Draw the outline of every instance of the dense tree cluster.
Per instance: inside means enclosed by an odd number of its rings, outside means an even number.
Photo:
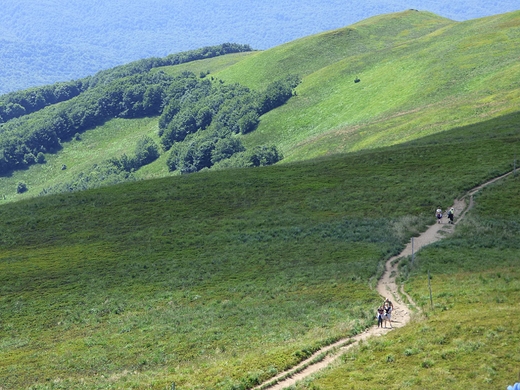
[[[201,78],[190,72],[185,72],[177,76],[170,76],[160,71],[149,72],[151,68],[162,62],[152,59],[101,73],[93,78],[28,90],[6,95],[0,101],[0,113],[8,120],[0,125],[0,175],[35,164],[45,163],[45,154],[59,150],[63,141],[79,139],[81,133],[116,117],[133,118],[159,115],[159,125],[160,147],[150,138],[141,138],[133,155],[109,160],[93,168],[96,174],[84,173],[72,183],[60,186],[60,190],[67,188],[79,189],[98,181],[117,182],[128,179],[133,171],[157,159],[163,150],[168,152],[167,164],[170,170],[189,173],[214,166],[256,166],[273,164],[281,159],[281,155],[273,146],[247,152],[238,135],[253,131],[258,125],[260,116],[272,109],[283,104],[292,96],[294,87],[300,82],[299,77],[290,76],[272,83],[263,91],[257,92],[238,84],[229,85],[219,80],[207,77]],[[175,63],[246,48],[229,45],[223,45],[170,57],[168,61]],[[236,156],[226,164],[221,162]],[[47,188],[46,193],[55,191]]]
[[[143,59],[129,63],[125,65],[119,66],[103,71],[99,72],[95,75],[87,78],[90,85],[95,86],[102,83],[107,83],[116,79],[147,72],[154,68],[177,65],[203,59],[216,57],[227,54],[252,51],[253,49],[248,45],[229,43],[213,46],[208,46],[194,50],[171,54],[165,57],[155,57]]]
[[[136,61],[99,72],[95,75],[74,81],[57,83],[50,85],[9,93],[0,96],[0,123],[38,111],[49,105],[68,100],[87,90],[103,84],[105,85],[115,80],[138,74],[144,74],[157,67],[179,64],[226,54],[253,50],[250,46],[230,43],[214,46],[209,46],[194,50],[172,54],[162,58],[149,58]]]
[[[28,115],[13,119],[1,125],[0,130],[0,174],[21,168],[37,162],[33,156],[59,149],[61,141],[71,139],[77,134],[102,124],[106,121],[115,117],[122,117],[131,118],[152,115],[158,115],[161,111],[164,90],[170,82],[172,78],[161,73],[144,73],[116,80],[108,84],[89,89],[75,97],[58,105],[52,105]]]
[[[57,83],[52,85],[29,89],[0,96],[0,123],[40,110],[49,105],[68,100],[78,95],[85,90],[87,85],[81,80],[64,83]]]
[[[193,77],[184,80],[175,86],[159,120],[159,132],[163,148],[167,150],[172,149],[167,163],[170,170],[178,170],[183,173],[188,173],[211,167],[215,164],[245,150],[237,135],[244,134],[254,130],[258,124],[260,115],[283,104],[292,96],[294,87],[301,81],[296,75],[270,83],[264,92],[255,92],[238,84],[231,85],[215,84],[206,79],[198,80]],[[257,166],[275,163],[282,157],[277,151],[276,158],[252,158],[241,155],[241,159],[235,159],[235,166]],[[246,163],[247,158],[252,161]]]

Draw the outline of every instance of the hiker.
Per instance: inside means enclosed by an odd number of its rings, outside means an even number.
[[[383,322],[384,310],[383,306],[379,306],[378,310],[377,308],[377,312],[378,328],[383,326]]]
[[[390,306],[393,311],[393,303],[388,299],[390,298],[386,298],[383,304],[383,307]]]
[[[442,215],[442,210],[439,206],[436,211],[436,215],[438,222],[438,223],[442,223],[442,219],[443,213]]]
[[[454,220],[453,222],[454,216],[454,208],[452,207],[447,213],[449,221],[448,223],[450,224],[454,224]]]
[[[384,315],[384,326],[386,329],[386,322],[388,321],[390,325],[390,328],[394,328],[393,327],[391,323],[391,315],[393,308],[393,306],[386,304],[384,310],[385,314]]]

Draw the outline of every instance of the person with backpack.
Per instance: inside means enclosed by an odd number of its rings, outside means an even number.
[[[379,306],[379,307],[377,310],[377,314],[378,328],[383,326],[384,309],[383,306]]]
[[[393,304],[392,306],[391,302],[387,302],[389,303],[385,304],[384,311],[384,326],[386,329],[386,322],[388,321],[390,325],[390,328],[394,328],[393,327],[391,323],[391,315],[393,308]]]
[[[454,208],[452,207],[447,213],[447,214],[449,221],[448,223],[450,224],[454,224]]]
[[[436,217],[438,221],[438,223],[442,223],[442,218],[443,216],[441,207],[439,206],[436,211]]]

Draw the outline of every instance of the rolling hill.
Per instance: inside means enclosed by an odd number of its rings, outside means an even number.
[[[269,143],[281,149],[286,158],[275,165],[254,168],[210,169],[187,175],[167,171],[168,152],[162,150],[158,159],[132,172],[137,180],[101,188],[37,197],[42,188],[67,181],[105,160],[132,154],[136,142],[146,136],[159,143],[160,116],[116,117],[59,143],[59,149],[44,154],[45,163],[34,162],[0,177],[4,200],[0,207],[0,389],[88,389],[121,388],[246,390],[304,360],[319,348],[347,336],[360,333],[374,322],[373,313],[380,300],[374,288],[385,262],[434,221],[435,207],[446,207],[476,185],[517,168],[520,140],[517,67],[520,12],[457,23],[427,12],[410,11],[375,17],[345,28],[307,37],[264,51],[246,51],[148,69],[145,62],[110,71],[73,87],[77,95],[2,124],[0,134],[15,124],[40,123],[65,107],[72,112],[82,101],[96,101],[134,81],[152,81],[146,88],[153,92],[162,82],[192,86],[194,91],[226,91],[250,98],[235,82],[264,98],[265,88],[289,75],[300,74],[301,82],[288,102],[260,116],[257,130],[235,136],[249,149]],[[399,388],[501,389],[516,381],[520,328],[510,315],[520,310],[519,171],[478,194],[475,205],[452,235],[400,263],[400,276],[406,290],[422,309],[408,326],[379,339],[367,341],[341,358],[335,366],[295,386],[300,390]],[[431,274],[434,305],[430,306],[427,275]],[[137,100],[124,109],[151,109]],[[19,195],[14,189],[23,180],[29,190]],[[130,75],[125,72],[142,68],[147,70]]]
[[[281,77],[299,74],[303,81],[296,88],[296,94],[284,105],[261,116],[257,130],[239,137],[246,148],[252,149],[261,145],[275,145],[285,157],[282,163],[309,159],[322,156],[396,144],[468,124],[484,121],[514,112],[518,104],[518,49],[520,17],[518,12],[462,22],[455,22],[427,12],[408,11],[378,16],[344,28],[304,38],[264,51],[236,53],[170,66],[155,67],[149,71],[178,76],[189,70],[196,74],[209,72],[215,84],[219,79],[227,84],[239,83],[257,92]],[[131,154],[138,138],[145,135],[159,142],[156,118],[138,120],[117,118],[82,135],[83,141],[61,142],[58,154],[46,153],[46,164],[37,164],[0,178],[0,190],[7,201],[37,195],[50,186],[69,181],[82,174],[89,174],[93,163],[99,164],[104,158],[118,158],[124,153]],[[160,159],[133,172],[136,179],[170,176],[166,163],[171,153],[162,150]],[[19,182],[27,184],[28,191],[22,194],[15,193]],[[101,154],[91,152],[102,149]]]
[[[404,13],[376,17],[343,29],[303,39],[260,53],[218,73],[220,77],[253,86],[264,76],[294,71],[291,64],[297,63],[297,70],[304,75],[302,84],[297,89],[298,96],[282,108],[265,115],[258,130],[249,136],[252,143],[268,139],[280,146],[288,162],[327,154],[344,152],[398,143],[459,126],[516,111],[518,104],[518,51],[520,16],[518,12],[460,23],[451,22],[427,13],[408,11]],[[256,78],[247,76],[252,73],[257,74]]]

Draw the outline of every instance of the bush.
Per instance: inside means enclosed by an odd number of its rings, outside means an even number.
[[[38,164],[44,164],[46,162],[45,155],[41,152],[40,152],[37,154],[36,161]]]
[[[158,146],[150,137],[144,136],[138,142],[136,146],[135,153],[135,157],[137,168],[149,164],[157,159],[160,155]]]
[[[27,191],[28,189],[26,183],[22,182],[19,182],[17,186],[16,192],[19,194],[21,194]]]
[[[264,146],[257,146],[247,153],[247,158],[253,166],[257,167],[260,166],[265,166],[274,164],[284,158],[283,157],[282,154],[277,150],[276,146]]]

